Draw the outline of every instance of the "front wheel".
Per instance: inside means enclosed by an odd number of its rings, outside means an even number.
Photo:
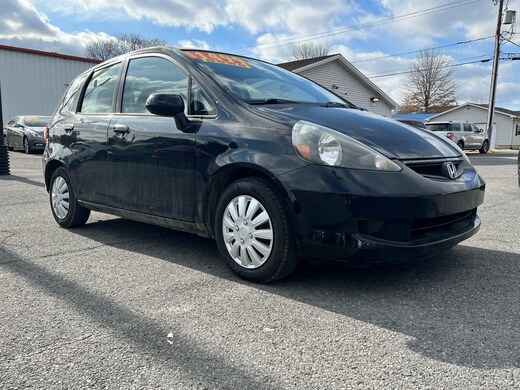
[[[246,178],[234,182],[226,188],[219,201],[216,209],[215,226],[215,233],[217,245],[226,262],[231,269],[242,278],[259,283],[267,283],[287,276],[296,268],[300,260],[296,248],[293,231],[285,205],[277,190],[266,180],[259,178]]]
[[[460,149],[464,150],[464,143],[462,141],[458,141],[457,144],[457,145]]]
[[[90,210],[80,205],[77,200],[74,193],[67,170],[63,167],[58,167],[51,178],[50,185],[50,199],[51,209],[55,220],[61,227],[70,228],[84,225],[87,221],[90,214]]]
[[[479,149],[479,153],[484,154],[488,152],[489,150],[489,143],[486,139],[486,141],[484,141],[480,150]]]
[[[23,139],[23,144],[24,150],[26,154],[31,154],[32,150],[31,149],[27,138],[25,136]]]

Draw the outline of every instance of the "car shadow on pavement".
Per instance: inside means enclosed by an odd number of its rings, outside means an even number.
[[[0,180],[7,180],[18,181],[23,183],[45,188],[45,184],[42,182],[15,175],[8,175],[4,176],[0,176]]]
[[[151,256],[268,292],[407,335],[412,338],[409,342],[409,349],[435,360],[457,365],[479,368],[505,368],[520,367],[520,325],[518,314],[520,310],[520,254],[489,250],[461,245],[430,260],[396,266],[377,266],[361,269],[335,263],[322,263],[311,265],[305,261],[291,277],[270,285],[256,285],[241,280],[229,271],[222,260],[213,240],[122,219],[89,223],[84,228],[71,230],[75,233],[106,244]],[[149,236],[149,245],[136,244],[142,235],[146,231]],[[121,244],[115,243],[122,237],[129,240]]]
[[[219,356],[210,354],[207,350],[200,348],[194,340],[184,339],[177,334],[172,347],[166,341],[167,329],[142,314],[126,309],[108,297],[95,292],[59,274],[48,270],[43,266],[22,258],[0,246],[0,269],[20,276],[50,296],[57,298],[69,305],[81,314],[87,316],[103,327],[110,329],[123,340],[136,346],[162,363],[169,369],[174,366],[176,370],[184,371],[198,382],[200,388],[210,389],[215,387],[217,377],[219,388],[234,389],[257,389],[265,387],[265,382]],[[3,353],[2,361],[7,361],[16,357]],[[270,388],[283,388],[274,383],[270,383]],[[165,370],[166,376],[169,371]],[[84,231],[89,232],[89,228]]]

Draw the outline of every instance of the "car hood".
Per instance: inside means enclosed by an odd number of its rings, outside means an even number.
[[[303,105],[273,105],[257,107],[263,112],[279,118],[289,119],[294,121],[303,120],[321,125],[330,128],[347,135],[375,149],[390,158],[407,159],[441,158],[450,157],[456,157],[461,155],[460,151],[455,144],[451,145],[451,141],[438,136],[428,130],[418,129],[378,115],[364,111],[339,107],[313,106]]]

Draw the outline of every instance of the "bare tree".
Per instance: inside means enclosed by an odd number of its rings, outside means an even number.
[[[164,45],[168,43],[162,39],[154,38],[147,38],[135,33],[127,33],[119,32],[112,38],[94,40],[88,43],[85,48],[85,56],[103,61],[104,61],[127,52],[147,47]]]
[[[300,44],[293,49],[292,54],[292,60],[300,60],[304,59],[320,57],[328,55],[330,50],[327,46],[322,43],[314,43],[310,42],[308,43],[304,43]]]
[[[457,104],[457,91],[458,85],[454,80],[446,57],[442,55],[437,51],[432,49],[428,49],[420,52],[417,58],[411,64],[410,71],[405,82],[404,101],[399,113],[412,112],[423,112],[428,113],[441,112]]]

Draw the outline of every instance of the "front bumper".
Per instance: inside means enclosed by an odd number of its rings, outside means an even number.
[[[43,150],[45,147],[43,136],[27,136],[28,142],[31,149],[36,150]]]
[[[448,181],[434,180],[422,176],[405,167],[402,172],[393,173],[360,171],[311,165],[278,177],[290,197],[290,208],[300,255],[305,258],[309,258],[362,263],[401,262],[416,258],[429,257],[441,251],[447,250],[476,233],[480,227],[480,219],[477,214],[477,208],[484,200],[485,183],[472,168],[467,168],[457,180]]]

